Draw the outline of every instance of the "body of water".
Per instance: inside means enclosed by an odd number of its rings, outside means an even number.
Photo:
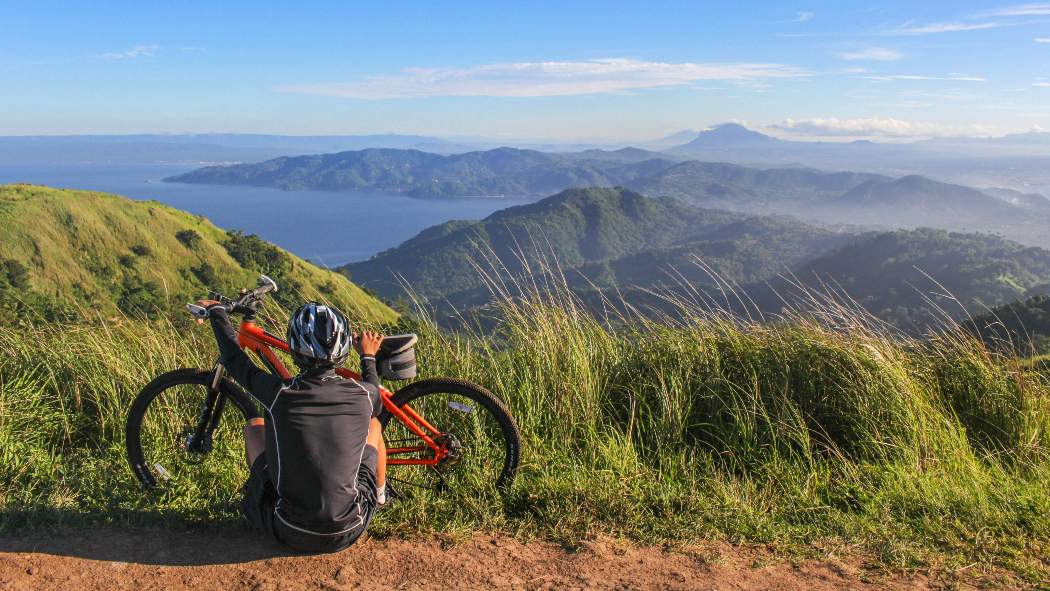
[[[377,193],[351,193],[316,191],[288,191],[251,187],[163,183],[160,179],[197,168],[184,165],[102,165],[10,166],[0,164],[0,183],[25,182],[63,188],[103,191],[141,200],[153,199],[179,209],[204,216],[220,227],[253,233],[304,258],[329,266],[366,259],[378,252],[398,245],[427,227],[455,219],[480,219],[500,209],[530,202],[526,199],[507,198],[489,199],[429,200]]]

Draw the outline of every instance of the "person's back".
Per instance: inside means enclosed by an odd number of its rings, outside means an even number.
[[[271,467],[270,474],[279,500],[275,508],[276,517],[289,527],[327,535],[354,529],[366,518],[365,505],[375,502],[373,490],[358,486],[359,466],[376,466],[375,449],[366,447],[367,427],[379,404],[373,398],[377,393],[373,384],[364,385],[338,377],[331,369],[321,373],[301,375],[283,389],[270,410],[272,429],[268,431],[267,460]]]
[[[378,390],[379,382],[374,355],[383,337],[366,331],[356,345],[361,357],[361,381],[344,379],[333,371],[347,361],[352,337],[345,317],[330,307],[312,303],[305,305],[290,318],[288,334],[290,353],[302,372],[288,383],[256,367],[237,344],[236,335],[224,309],[215,301],[203,300],[197,304],[209,309],[223,367],[266,409],[268,421],[257,419],[245,426],[246,454],[251,471],[240,508],[251,525],[293,549],[306,552],[338,551],[352,544],[367,528],[382,497],[385,472],[385,454],[379,422],[375,418],[381,408]]]

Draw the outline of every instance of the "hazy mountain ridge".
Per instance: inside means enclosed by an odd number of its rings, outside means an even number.
[[[165,179],[169,182],[220,184],[247,184],[285,189],[368,190],[406,194],[417,197],[536,196],[550,194],[571,186],[603,186],[619,184],[671,164],[669,160],[637,160],[637,152],[625,157],[614,154],[606,159],[583,155],[565,156],[530,150],[498,148],[493,150],[444,156],[413,150],[372,149],[313,156],[283,157],[256,164],[208,167]]]
[[[336,191],[366,190],[405,194],[417,197],[541,196],[578,186],[624,186],[651,196],[671,196],[701,207],[760,214],[786,214],[823,223],[841,223],[889,228],[935,227],[961,231],[991,231],[1030,244],[1050,246],[1050,204],[1035,194],[1009,194],[999,189],[994,196],[972,188],[911,175],[899,178],[863,172],[827,172],[804,167],[782,168],[756,168],[721,162],[680,161],[657,157],[656,153],[635,149],[558,154],[510,148],[443,156],[414,150],[363,150],[321,155],[278,158],[256,164],[208,167],[164,180],[174,182],[253,185],[289,189],[316,189]],[[733,145],[737,142],[779,146],[784,142],[749,130],[722,126],[705,145]]]

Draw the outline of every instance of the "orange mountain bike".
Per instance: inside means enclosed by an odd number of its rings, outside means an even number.
[[[431,378],[413,382],[395,392],[379,388],[384,408],[380,415],[387,447],[388,478],[405,494],[416,488],[440,491],[451,487],[494,488],[504,490],[511,484],[519,465],[520,437],[515,421],[503,402],[485,388],[460,379]],[[126,424],[127,458],[136,477],[147,489],[212,490],[243,481],[246,475],[241,428],[249,418],[261,416],[261,406],[226,374],[220,362],[211,369],[179,369],[160,375],[144,387],[132,404]],[[243,315],[237,339],[242,348],[253,353],[273,373],[289,380],[292,376],[274,350],[289,351],[286,343],[253,322],[267,293],[277,290],[276,283],[263,275],[256,290],[245,291],[235,300],[213,293],[231,314]],[[415,377],[415,335],[398,335],[385,338],[376,361],[383,379],[406,379]],[[195,305],[187,306],[196,318],[207,318],[207,311]],[[339,367],[336,373],[347,378],[360,379],[358,373]],[[236,416],[229,417],[231,403]]]

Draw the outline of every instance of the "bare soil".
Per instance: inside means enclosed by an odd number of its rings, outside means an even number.
[[[930,572],[891,573],[870,568],[862,555],[799,560],[779,558],[768,549],[721,544],[673,549],[635,546],[619,540],[595,540],[570,549],[550,542],[522,542],[502,536],[476,536],[456,543],[438,536],[429,540],[365,539],[342,553],[316,556],[292,555],[241,530],[210,532],[161,529],[109,528],[93,531],[82,529],[0,538],[0,589],[36,590],[59,589],[244,589],[253,591],[383,589],[718,589],[916,589],[1014,586],[1009,579],[981,577],[967,581]]]

